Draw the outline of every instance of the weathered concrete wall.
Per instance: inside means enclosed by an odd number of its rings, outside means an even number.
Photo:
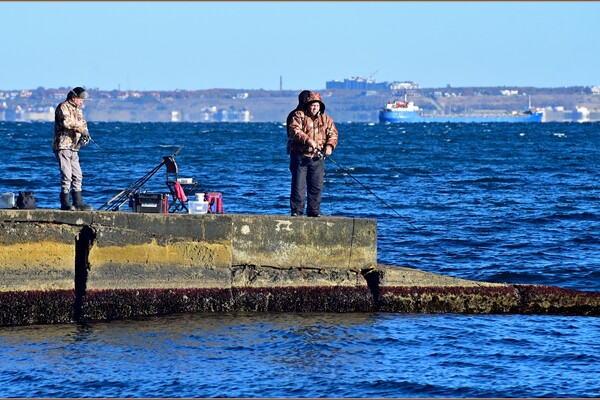
[[[600,292],[586,292],[541,285],[519,285],[491,283],[454,278],[425,272],[414,269],[383,265],[379,266],[365,274],[366,280],[378,282],[373,291],[377,310],[385,312],[420,313],[497,314],[537,314],[560,315],[579,315],[600,316]]]
[[[443,312],[479,314],[500,313],[527,313],[577,315],[600,315],[600,293],[571,291],[546,286],[496,284],[452,278],[408,268],[377,265],[377,229],[375,220],[327,217],[315,219],[280,216],[156,214],[141,214],[126,212],[75,212],[52,210],[0,210],[0,326],[25,324],[117,319],[181,312],[272,311],[305,312]]]
[[[358,285],[361,269],[375,267],[377,254],[376,221],[345,218],[328,218],[314,219],[277,216],[156,214],[144,214],[124,212],[68,212],[53,210],[1,210],[0,215],[0,271],[3,291],[66,289],[71,288],[75,271],[76,241],[88,241],[86,260],[88,269],[86,283],[88,290],[190,288],[229,288],[237,286],[263,287],[268,286]]]
[[[57,223],[47,219],[44,223],[38,224],[31,213],[8,210],[2,210],[0,222],[0,291],[53,290],[73,290],[75,250],[75,240],[81,227],[74,226],[79,222],[74,214],[68,216],[63,223]]]

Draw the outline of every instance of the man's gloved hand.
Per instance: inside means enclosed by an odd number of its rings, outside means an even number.
[[[83,133],[82,131],[81,141],[82,145],[87,146],[91,139],[91,137],[87,128],[84,128]]]

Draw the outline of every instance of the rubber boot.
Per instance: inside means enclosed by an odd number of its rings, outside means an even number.
[[[77,209],[74,206],[70,204],[70,197],[69,193],[61,192],[60,195],[61,210],[66,210],[73,211]]]
[[[74,191],[72,192],[73,200],[73,206],[74,204],[76,210],[81,211],[89,211],[93,210],[93,207],[88,205],[84,204],[82,198],[82,192],[80,191]]]

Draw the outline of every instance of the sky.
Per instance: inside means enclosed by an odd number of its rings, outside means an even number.
[[[72,87],[106,90],[199,90],[218,88],[259,90],[317,90],[325,88],[326,82],[360,76],[381,82],[412,81],[424,88],[474,86],[508,86],[556,87],[600,85],[600,2],[544,1],[526,2],[364,1],[291,1],[228,1],[40,2],[1,2],[0,7],[0,31],[3,36],[0,55],[0,90]]]

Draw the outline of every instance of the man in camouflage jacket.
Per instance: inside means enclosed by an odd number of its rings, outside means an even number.
[[[78,153],[81,145],[86,146],[90,139],[86,121],[83,116],[82,107],[84,101],[87,97],[87,92],[81,87],[76,87],[69,92],[66,100],[59,104],[55,111],[55,117],[53,147],[53,151],[58,161],[61,175],[61,189],[60,196],[61,210],[78,210],[83,211],[92,210],[91,206],[84,204],[82,198],[82,171],[80,165]],[[70,202],[70,192],[72,188],[73,206]]]
[[[306,198],[306,215],[310,217],[319,217],[321,213],[320,208],[325,171],[325,156],[331,155],[338,142],[338,131],[332,118],[325,113],[325,106],[319,93],[310,92],[303,109],[295,112],[287,128],[288,138],[288,151],[290,155],[290,169],[292,176],[290,202],[291,216],[303,215]]]

